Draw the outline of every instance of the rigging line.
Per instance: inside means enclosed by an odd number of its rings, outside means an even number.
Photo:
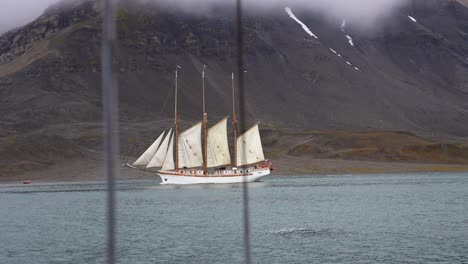
[[[101,73],[103,105],[104,129],[104,140],[105,150],[107,185],[107,235],[106,262],[109,264],[115,264],[115,242],[116,238],[115,229],[115,180],[118,176],[119,172],[118,160],[119,150],[119,132],[118,109],[118,85],[112,67],[112,61],[113,51],[116,45],[116,23],[115,19],[116,3],[119,0],[105,0],[103,14],[102,35],[101,58],[102,69]]]
[[[165,110],[170,97],[170,96],[174,90],[175,89],[174,87],[171,89],[169,89],[168,93],[165,99],[162,107],[160,111],[156,116],[156,119],[160,119],[162,118],[162,114],[164,110]]]
[[[236,0],[236,16],[237,38],[237,67],[239,82],[239,103],[240,113],[239,120],[241,133],[245,128],[245,101],[244,78],[244,61],[243,54],[244,50],[243,43],[242,12],[242,0]],[[242,184],[243,196],[243,214],[244,244],[245,264],[251,264],[251,254],[250,233],[249,210],[249,203],[248,186],[246,181],[244,180]]]

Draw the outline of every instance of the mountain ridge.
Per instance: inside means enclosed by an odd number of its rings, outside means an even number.
[[[349,24],[342,28],[341,21],[331,22],[319,14],[291,7],[292,13],[316,35],[318,39],[309,34],[283,9],[267,14],[246,14],[244,21],[246,75],[246,109],[247,125],[260,121],[266,127],[304,128],[317,130],[370,131],[409,131],[420,135],[433,136],[464,137],[468,128],[468,47],[468,8],[459,1],[447,0],[443,1],[414,1],[398,10],[374,33],[365,32]],[[84,155],[80,149],[90,144],[83,135],[93,134],[92,139],[99,135],[99,131],[84,124],[97,124],[101,119],[100,64],[100,34],[101,30],[100,1],[83,1],[72,5],[51,7],[41,17],[25,26],[0,35],[0,110],[4,113],[0,118],[1,156],[6,157],[14,144],[11,139],[17,137],[24,138],[25,147],[40,150],[44,145],[36,145],[37,135],[44,134],[52,149],[55,141],[49,128],[56,126],[64,127],[73,123],[84,130],[70,139],[65,131],[61,134],[55,130],[54,135],[71,141],[73,157]],[[203,65],[207,64],[207,107],[211,123],[230,113],[230,74],[236,67],[235,25],[232,10],[221,10],[214,15],[190,14],[179,15],[175,10],[167,10],[145,5],[127,7],[124,2],[117,15],[119,43],[113,65],[119,74],[121,120],[125,122],[144,123],[155,119],[166,121],[157,127],[168,127],[172,113],[173,72],[176,64],[183,66],[180,73],[181,99],[181,117],[187,125],[201,118],[201,87],[200,76]],[[134,156],[140,151],[126,144],[122,149],[123,155]],[[96,152],[102,146],[93,141],[91,149]],[[142,148],[149,138],[137,139]],[[17,160],[30,159],[21,156],[19,151]]]

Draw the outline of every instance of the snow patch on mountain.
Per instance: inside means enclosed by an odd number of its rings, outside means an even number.
[[[342,32],[345,32],[345,28],[347,23],[345,19],[343,19],[342,22],[341,28]]]
[[[354,47],[354,43],[352,37],[348,35],[346,35],[347,38],[350,45]]]
[[[314,38],[318,39],[317,35],[314,34],[302,21],[297,18],[289,7],[285,7],[284,9],[289,16],[299,24],[300,24],[304,31]],[[346,36],[350,45],[354,47],[354,43],[352,37],[346,34],[346,21],[344,18],[341,25],[341,29],[343,33],[345,33]],[[329,48],[330,51],[346,62],[346,64],[352,67],[359,72],[359,68],[355,66],[350,62],[344,59],[342,55],[332,48]]]
[[[300,24],[305,31],[311,36],[317,39],[319,38],[307,27],[307,26],[294,15],[291,9],[292,8],[286,7],[285,6],[285,10],[291,18],[295,20],[298,24]]]
[[[352,46],[354,47],[354,43],[352,37],[350,35],[346,34],[346,27],[347,23],[346,19],[343,19],[342,22],[341,26],[341,30],[344,34],[345,33],[346,38],[348,39],[348,43]]]
[[[408,18],[412,20],[413,22],[417,23],[417,20],[413,17],[408,15]]]
[[[332,48],[330,48],[328,49],[340,58],[343,59],[346,64],[352,67],[357,71],[361,71],[360,70],[359,68],[355,66],[350,62],[344,58],[343,57],[342,55]]]

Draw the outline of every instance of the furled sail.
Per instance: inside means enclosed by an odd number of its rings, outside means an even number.
[[[215,125],[208,129],[207,140],[207,163],[208,167],[214,167],[226,165],[230,164],[231,160],[229,150],[227,132],[227,117],[226,117]]]
[[[156,153],[159,147],[164,135],[165,131],[163,131],[163,132],[145,152],[132,164],[135,166],[147,166],[153,157]]]
[[[202,148],[201,139],[201,135],[202,123],[200,122],[185,131],[179,135],[178,143],[179,167],[182,168],[191,168],[198,167],[203,165]]]
[[[156,152],[147,165],[147,168],[161,167],[162,166],[166,156],[166,154],[168,150],[168,145],[171,138],[172,130],[172,128],[166,135],[163,141]]]
[[[259,131],[258,124],[253,126],[237,139],[237,166],[239,166],[257,163],[265,160]]]
[[[167,148],[167,152],[163,163],[162,166],[162,170],[168,171],[169,170],[173,170],[175,169],[174,160],[174,150],[173,152],[174,145],[174,135],[172,135],[170,139],[169,147]]]

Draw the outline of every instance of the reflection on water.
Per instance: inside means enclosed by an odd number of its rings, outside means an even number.
[[[259,263],[468,263],[468,257],[468,176],[461,174],[410,174],[386,175],[367,175],[307,177],[267,177],[263,181],[250,184],[250,208],[252,233],[253,261]],[[117,195],[118,233],[118,255],[120,263],[242,263],[242,184],[176,186],[160,185],[156,179],[126,182],[119,182]],[[34,183],[30,185],[10,184],[0,185],[0,263],[104,263],[105,240],[105,184],[101,182],[73,183]]]
[[[105,182],[52,182],[54,183],[46,182],[35,182],[37,183],[25,185],[21,183],[13,184],[0,184],[0,193],[37,193],[70,192],[90,192],[95,191],[100,192],[106,190]],[[117,190],[122,191],[143,189],[148,190],[180,190],[215,189],[237,189],[242,187],[242,183],[230,184],[207,184],[185,185],[160,185],[158,180],[136,180],[134,181],[121,181],[117,183]],[[254,182],[249,184],[250,189],[263,188],[269,184],[266,182]]]

